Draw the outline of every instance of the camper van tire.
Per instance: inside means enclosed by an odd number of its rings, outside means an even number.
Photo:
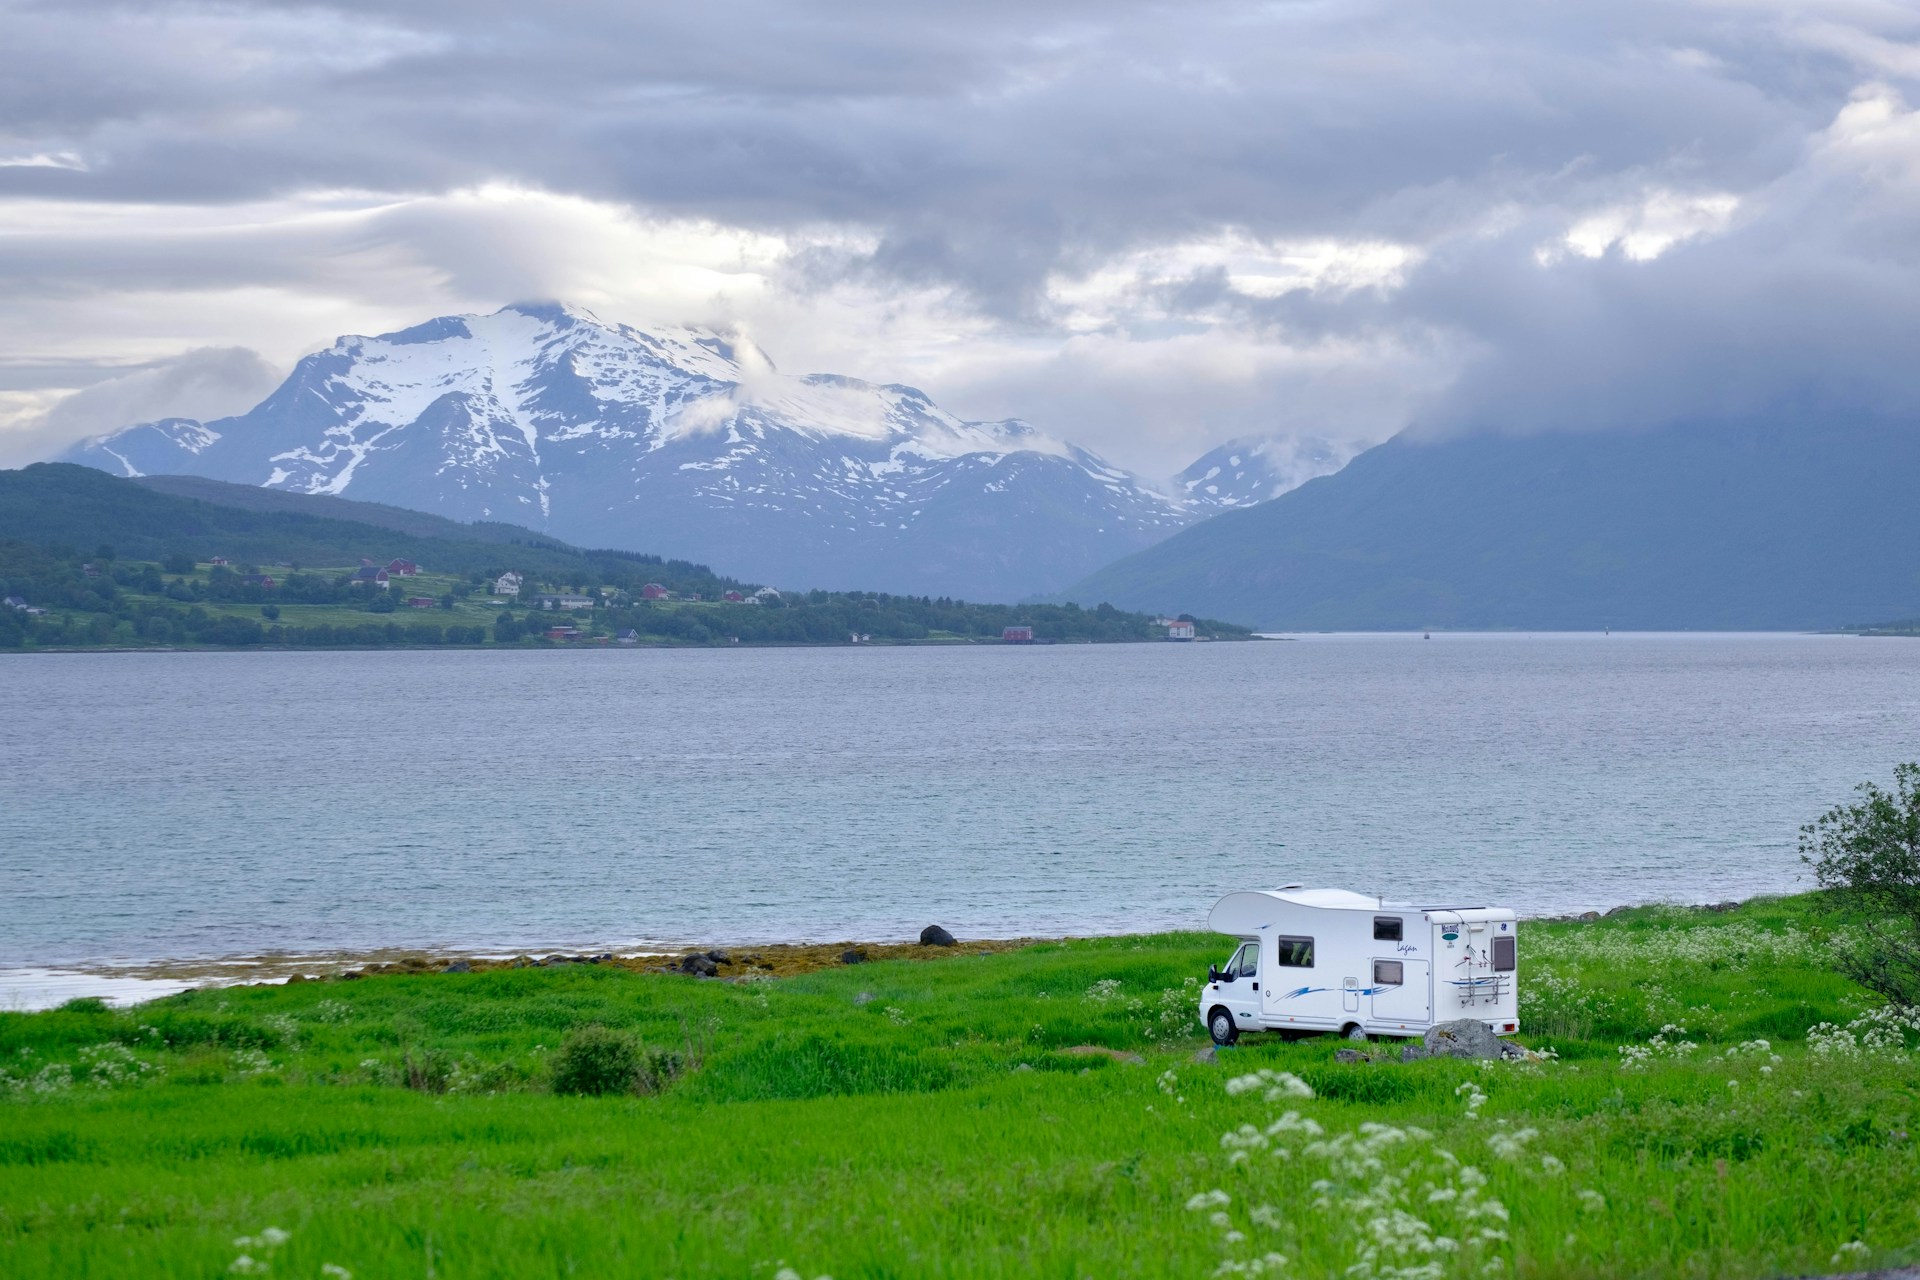
[[[1231,1012],[1224,1007],[1216,1006],[1210,1012],[1208,1018],[1208,1028],[1213,1044],[1220,1046],[1230,1046],[1238,1040],[1239,1032]]]
[[[1359,1023],[1350,1023],[1341,1029],[1341,1033],[1344,1038],[1352,1041],[1365,1042],[1371,1040],[1368,1033]]]

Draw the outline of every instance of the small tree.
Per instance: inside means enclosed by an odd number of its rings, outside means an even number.
[[[1920,1006],[1920,762],[1896,765],[1891,793],[1870,781],[1857,787],[1858,802],[1839,805],[1801,829],[1801,859],[1813,867],[1818,885],[1832,894],[1836,906],[1856,910],[1866,918],[1858,935],[1838,946],[1835,959],[1843,973],[1901,1006]]]

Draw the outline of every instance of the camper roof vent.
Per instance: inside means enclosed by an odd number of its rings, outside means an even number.
[[[1278,891],[1302,890],[1305,886],[1300,883],[1289,883],[1278,886]]]

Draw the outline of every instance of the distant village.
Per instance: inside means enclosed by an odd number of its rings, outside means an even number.
[[[537,582],[517,570],[507,570],[492,581],[490,596],[502,604],[523,603],[527,608],[560,613],[592,612],[598,606],[627,604],[629,598],[622,592],[611,600],[603,595],[537,591]],[[708,602],[756,606],[783,604],[782,592],[768,585],[748,593],[731,589],[710,597],[696,592],[675,592],[659,582],[647,582],[637,590],[638,603]],[[380,591],[393,591],[396,584],[421,576],[418,563],[399,557],[384,564],[363,557],[359,566],[348,575],[349,584]],[[1153,620],[1170,641],[1194,641],[1197,637],[1193,618],[1161,616]],[[544,638],[561,643],[587,640],[607,644],[607,636],[590,636],[579,627],[559,623],[544,630]],[[1008,625],[1001,630],[1000,643],[1015,645],[1049,644],[1053,641],[1037,637],[1031,625]],[[0,598],[0,608],[20,611],[30,616],[44,616],[48,611],[16,594]],[[277,588],[281,583],[268,572],[235,573],[240,583],[267,591]],[[443,601],[432,596],[411,594],[395,599],[395,604],[422,611],[442,606]],[[636,645],[643,641],[640,632],[629,627],[611,638],[615,644]],[[214,556],[207,562],[212,569],[233,571],[235,565],[227,556]],[[872,636],[850,631],[847,642],[854,644],[870,643]],[[81,567],[86,577],[99,577],[99,567],[89,562]]]

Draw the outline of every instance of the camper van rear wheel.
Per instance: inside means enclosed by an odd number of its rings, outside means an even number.
[[[1346,1039],[1354,1041],[1365,1042],[1371,1038],[1361,1024],[1353,1023],[1343,1028],[1342,1034]]]
[[[1220,1046],[1232,1045],[1237,1040],[1239,1032],[1231,1013],[1225,1007],[1216,1007],[1208,1014],[1208,1029],[1213,1043]]]

